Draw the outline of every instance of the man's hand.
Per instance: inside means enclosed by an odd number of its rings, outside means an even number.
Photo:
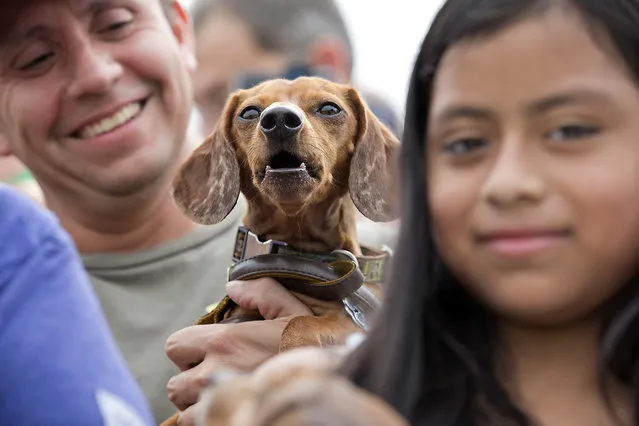
[[[171,379],[167,386],[169,398],[180,411],[178,423],[182,426],[194,426],[194,414],[199,394],[207,384],[213,372],[225,369],[240,371],[251,371],[278,352],[282,331],[290,319],[296,316],[311,316],[313,311],[276,281],[269,278],[263,278],[252,281],[237,281],[229,282],[226,288],[228,296],[242,309],[259,311],[266,320],[232,324],[198,325],[185,328],[171,335],[166,342],[166,354],[182,372]]]

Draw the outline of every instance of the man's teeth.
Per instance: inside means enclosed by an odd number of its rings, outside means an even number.
[[[141,110],[142,105],[141,102],[135,102],[126,106],[112,116],[104,119],[97,123],[87,126],[79,131],[80,138],[92,138],[111,131],[121,126],[137,116]]]

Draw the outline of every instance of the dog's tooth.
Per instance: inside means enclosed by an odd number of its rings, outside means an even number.
[[[265,170],[267,171],[271,170],[271,167],[268,165],[267,165]]]
[[[301,163],[300,167],[302,170],[306,170],[306,166],[305,163]]]

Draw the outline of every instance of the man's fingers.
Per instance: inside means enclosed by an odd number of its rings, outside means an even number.
[[[210,335],[211,331],[208,326],[201,325],[199,326],[191,326],[180,330],[170,335],[165,344],[165,352],[169,359],[182,371],[186,370],[200,363],[204,360],[206,353],[206,347],[201,343]]]
[[[226,288],[228,296],[243,309],[250,310],[257,310],[267,320],[285,317],[300,316],[309,316],[313,314],[310,308],[298,299],[278,282],[270,278],[261,278],[256,280],[246,281],[232,281],[226,284]]]
[[[232,281],[227,284],[227,292],[229,297],[242,308],[248,310],[257,310],[266,320],[297,316],[309,316],[313,314],[310,308],[302,302],[275,280],[268,278],[262,278],[251,281]],[[165,347],[165,351],[170,360],[182,371],[189,369],[203,361],[206,355],[207,349],[203,342],[208,341],[226,341],[221,337],[211,339],[213,334],[219,334],[222,329],[217,326],[198,325],[187,327],[176,332],[168,338]]]
[[[170,401],[176,406],[178,410],[185,410],[189,407],[197,402],[200,392],[209,384],[209,375],[204,374],[206,369],[202,369],[202,364],[190,370],[185,371],[171,378],[167,385],[168,396]]]
[[[178,426],[199,426],[197,422],[196,423],[197,410],[199,410],[199,404],[197,405],[193,405],[185,410],[180,412],[179,413],[177,422]]]
[[[234,324],[204,325],[196,326],[196,330],[184,330],[171,337],[171,342],[167,344],[167,352],[173,361],[181,368],[182,372],[169,380],[167,387],[169,398],[180,410],[185,409],[196,402],[200,391],[208,384],[211,377],[219,379],[223,371],[228,370],[242,372],[252,370],[276,353],[279,348],[282,331],[287,322],[286,320],[276,320]],[[198,358],[206,352],[206,358],[195,367],[183,368],[188,362]],[[194,342],[199,343],[198,349],[193,349]],[[206,329],[205,333],[194,333],[201,329]]]

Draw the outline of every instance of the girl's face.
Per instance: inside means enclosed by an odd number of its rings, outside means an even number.
[[[543,326],[577,319],[593,311],[639,271],[639,89],[619,58],[601,41],[595,41],[575,16],[558,11],[520,22],[491,37],[457,44],[445,54],[435,78],[428,122],[427,151],[429,194],[437,243],[444,260],[464,285],[491,309],[504,318]]]

